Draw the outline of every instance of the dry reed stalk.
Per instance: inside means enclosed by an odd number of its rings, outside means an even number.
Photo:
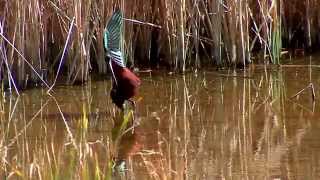
[[[91,1],[79,1],[71,3],[70,1],[71,7],[75,7],[74,8],[72,13],[74,14],[76,21],[77,26],[77,30],[75,34],[75,40],[71,49],[71,56],[69,59],[70,67],[68,75],[68,84],[72,84],[77,81],[78,82],[83,82],[87,81],[88,75],[87,73],[90,66],[90,54],[87,50],[86,46],[88,45],[87,42],[88,41],[87,37],[90,33],[89,24],[89,19],[90,15],[88,13],[91,9]]]
[[[12,86],[13,86],[15,91],[19,96],[19,91],[17,87],[16,83],[12,75],[12,73],[9,65],[7,56],[7,52],[6,48],[4,44],[4,42],[1,38],[0,45],[0,50],[2,59],[1,63],[1,67],[3,67],[3,65],[4,63],[6,68],[7,74],[7,78],[9,86],[9,90],[11,94],[12,92]],[[1,81],[3,81],[5,77],[3,77],[5,73],[5,69],[4,68],[1,68],[0,76],[1,76],[0,82]],[[0,22],[0,34],[4,34],[4,27],[2,22]]]
[[[74,27],[74,22],[75,18],[73,18],[71,23],[70,26],[68,33],[68,34],[64,48],[60,61],[56,76],[53,83],[48,91],[48,92],[51,91],[54,86],[55,86],[59,73],[63,62],[66,54],[67,53],[67,49],[69,44],[70,36],[72,35],[73,25]]]
[[[223,8],[221,0],[213,0],[215,1],[208,2],[208,8],[204,8],[204,10],[208,24],[208,29],[210,33],[210,35],[214,42],[214,44],[212,47],[213,59],[216,63],[219,67],[220,66],[224,63],[222,59],[222,36],[222,22]]]
[[[124,46],[125,46],[125,51],[127,59],[126,63],[129,62],[131,62],[131,66],[134,66],[135,62],[135,53],[137,45],[136,41],[138,37],[138,32],[137,34],[136,29],[139,29],[132,23],[124,23],[125,27],[125,38],[123,39],[126,39]],[[125,17],[131,17],[129,18],[135,17],[135,11],[130,9],[131,8],[126,8],[127,10],[125,14]],[[131,1],[127,3],[125,3],[125,4],[130,7],[134,7],[134,3],[136,3],[135,1]]]
[[[49,86],[39,73],[34,69],[31,63],[27,60],[26,59],[16,47],[2,34],[0,34],[0,35],[2,38],[3,39],[10,45],[15,52],[17,52],[17,53],[22,60],[22,63],[26,63],[30,68],[38,77],[45,86],[49,88]]]
[[[46,33],[42,31],[43,24],[43,20],[44,16],[42,16],[43,11],[43,7],[40,1],[32,1],[31,3],[23,5],[27,8],[27,10],[25,15],[26,17],[26,23],[24,24],[25,28],[25,33],[24,44],[26,48],[24,53],[27,58],[30,59],[32,65],[37,72],[43,76],[42,69],[47,66],[44,64],[44,60],[42,55],[41,50],[45,51],[46,47],[42,47],[43,43],[43,36],[46,36]],[[29,73],[28,74],[30,73],[30,78],[31,82],[37,82],[38,76],[37,78],[37,74],[28,69]]]
[[[185,72],[186,66],[186,59],[185,55],[186,51],[185,42],[185,31],[186,27],[185,12],[186,5],[185,0],[178,0],[177,3],[177,7],[176,11],[177,17],[177,45],[178,50],[177,53],[177,64],[179,64],[179,69],[183,72]]]
[[[148,64],[150,59],[151,47],[152,27],[142,25],[134,24],[128,21],[124,21],[125,35],[125,51],[128,63],[128,65],[134,66],[135,61],[139,61],[143,64]],[[125,15],[124,17],[142,22],[152,22],[154,17],[153,10],[154,6],[151,1],[140,2],[139,0],[134,2],[124,3]],[[137,5],[136,3],[141,4]]]
[[[191,11],[189,17],[191,20],[192,38],[193,44],[191,48],[191,50],[188,56],[188,57],[192,57],[192,49],[194,49],[195,57],[194,63],[195,69],[201,68],[201,66],[199,54],[200,42],[199,43],[200,31],[200,13],[199,4],[198,0],[192,0],[190,3],[192,4],[190,5]],[[191,62],[190,64],[189,62],[188,66],[192,66]]]
[[[95,39],[94,44],[96,44],[96,46],[93,51],[95,52],[96,56],[92,57],[95,58],[96,58],[96,62],[98,66],[98,70],[97,71],[102,74],[108,73],[107,72],[107,67],[105,61],[105,54],[104,50],[103,41],[102,42],[105,26],[106,25],[102,22],[107,22],[107,14],[106,9],[110,9],[106,6],[110,3],[108,3],[104,1],[100,1],[92,4],[94,5],[93,9],[93,13],[94,12],[92,16],[95,17],[94,26],[95,29],[96,27],[96,35],[92,37]]]
[[[165,11],[163,10],[162,16],[166,18],[163,19],[166,29],[166,35],[168,40],[168,44],[169,54],[167,58],[169,58],[170,65],[176,69],[177,69],[177,49],[176,36],[172,36],[176,34],[175,21],[174,23],[175,18],[174,11],[173,7],[175,7],[173,1],[166,0],[164,4],[164,6],[167,11]]]
[[[315,102],[315,92],[313,83],[310,83],[309,85],[299,91],[294,95],[290,97],[290,99],[294,98],[298,96],[305,91],[305,90],[310,89],[311,93],[312,101]]]
[[[237,9],[237,5],[235,1],[227,1],[226,0],[225,5],[228,9],[233,9],[230,12],[223,14],[223,22],[224,39],[227,56],[227,58],[229,62],[226,63],[231,64],[235,64],[237,63],[238,55],[237,50],[238,52],[238,42],[237,37],[241,37],[238,33],[237,22],[238,18]]]

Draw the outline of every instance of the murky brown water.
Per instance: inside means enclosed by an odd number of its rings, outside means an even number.
[[[127,179],[320,179],[320,118],[319,101],[320,67],[295,66],[277,67],[272,67],[255,66],[246,71],[210,71],[181,75],[170,75],[165,73],[141,74],[143,80],[136,111],[136,121],[141,123],[135,128],[134,135],[130,132],[124,136],[118,146],[113,150],[118,159],[126,159]],[[44,90],[35,89],[26,91],[18,98],[6,98],[5,109],[1,116],[1,131],[0,144],[10,147],[3,157],[11,167],[18,163],[17,168],[29,167],[31,161],[26,154],[36,153],[43,157],[54,156],[43,152],[52,152],[51,146],[55,149],[53,153],[58,153],[63,146],[70,146],[65,142],[71,142],[70,133],[75,139],[78,135],[77,130],[82,115],[88,113],[89,121],[87,138],[93,154],[97,152],[99,161],[103,163],[105,159],[110,157],[102,155],[109,149],[112,131],[119,120],[116,110],[109,98],[110,81],[90,82],[87,86],[65,87],[55,87],[54,94],[57,104],[53,99],[47,96]],[[314,85],[316,100],[312,102],[311,89],[307,89],[297,98],[289,98],[308,85],[311,81]],[[63,111],[66,121],[65,123],[58,109],[57,103]],[[70,128],[68,133],[66,122]],[[20,146],[16,144],[25,144]]]

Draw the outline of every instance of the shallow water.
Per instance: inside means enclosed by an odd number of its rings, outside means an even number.
[[[105,167],[108,159],[124,160],[127,169],[122,176],[115,172],[114,177],[132,179],[320,179],[320,122],[319,99],[320,67],[302,66],[269,67],[259,66],[252,66],[246,70],[207,71],[182,75],[171,75],[165,72],[141,73],[143,82],[137,100],[134,120],[140,124],[133,130],[124,135],[119,143],[113,144],[114,135],[113,131],[121,119],[116,107],[112,104],[108,95],[111,83],[107,81],[91,82],[84,86],[69,87],[65,86],[55,87],[53,94],[56,100],[46,94],[46,90],[36,89],[24,91],[20,97],[6,97],[1,106],[3,110],[1,114],[0,151],[2,158],[2,165],[0,171],[7,174],[15,169],[30,174],[31,163],[38,164],[52,163],[59,152],[65,152],[66,156],[60,156],[59,167],[68,167],[68,154],[65,148],[84,135],[78,130],[84,115],[89,118],[85,137],[89,148],[88,154],[94,154],[101,167]],[[306,89],[298,97],[290,98],[308,85],[313,82],[316,98],[313,102],[311,88]],[[293,64],[317,63],[313,61],[298,61]],[[89,163],[89,169],[96,164]]]

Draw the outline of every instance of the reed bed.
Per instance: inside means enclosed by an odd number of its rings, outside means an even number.
[[[105,25],[114,8],[119,7],[123,10],[125,19],[125,41],[123,45],[129,67],[155,67],[162,66],[179,71],[184,71],[188,68],[199,68],[208,64],[222,66],[246,65],[252,61],[254,57],[261,57],[268,62],[279,64],[283,49],[316,49],[319,44],[319,16],[317,0],[295,1],[276,0],[268,1],[222,1],[218,0],[210,1],[183,0],[175,1],[141,1],[137,0],[128,2],[116,0],[108,1],[60,1],[56,0],[23,2],[16,0],[8,1],[2,0],[0,12],[1,16],[0,23],[1,36],[0,40],[1,60],[1,69],[0,74],[1,80],[8,87],[17,89],[35,83],[52,82],[52,77],[62,74],[66,83],[86,82],[92,72],[103,74],[107,73],[102,39]],[[43,81],[39,76],[43,77]]]
[[[125,27],[123,47],[129,67],[155,68],[161,66],[178,71],[184,71],[191,68],[196,69],[209,65],[228,66],[240,65],[242,67],[255,60],[263,59],[267,62],[279,64],[282,52],[289,50],[296,53],[295,49],[305,49],[309,52],[319,46],[319,11],[318,13],[319,3],[315,0],[297,1],[276,0],[268,1],[239,1],[223,0],[205,1],[201,0],[157,1],[142,1],[138,0],[127,2],[118,0],[104,1],[87,1],[53,0],[24,2],[17,0],[2,0],[0,11],[0,31],[1,69],[0,74],[1,82],[5,82],[6,88],[17,89],[36,83],[52,82],[54,77],[61,75],[64,82],[71,84],[87,81],[92,72],[103,74],[107,73],[107,69],[102,41],[105,24],[112,13],[115,7],[120,7],[124,13]],[[43,81],[39,76],[43,77]]]

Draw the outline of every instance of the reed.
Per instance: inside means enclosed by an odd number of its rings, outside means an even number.
[[[297,0],[291,1],[258,1],[248,0],[244,1],[216,0],[212,1],[180,0],[175,2],[167,0],[159,2],[152,0],[145,1],[137,0],[128,2],[116,0],[106,1],[88,1],[54,0],[23,2],[16,0],[2,0],[0,12],[1,34],[1,81],[5,81],[8,87],[24,87],[32,83],[42,83],[37,74],[41,75],[49,83],[59,70],[59,63],[61,62],[62,76],[66,83],[70,84],[87,82],[92,73],[107,74],[107,69],[102,41],[102,37],[105,25],[114,8],[118,6],[124,11],[124,40],[123,49],[130,67],[138,66],[143,68],[164,66],[180,72],[190,68],[198,69],[207,65],[230,66],[240,65],[244,66],[252,62],[252,57],[264,57],[266,62],[281,64],[281,50],[286,49],[305,48],[309,50],[316,49],[320,44],[318,36],[319,3],[314,0],[307,0],[305,4]],[[5,41],[3,37],[7,38],[12,44],[34,68],[37,73],[30,69],[21,56]],[[73,31],[68,32],[73,18],[75,19]],[[65,47],[68,36],[70,38],[69,43]],[[58,61],[65,55],[62,61]]]

